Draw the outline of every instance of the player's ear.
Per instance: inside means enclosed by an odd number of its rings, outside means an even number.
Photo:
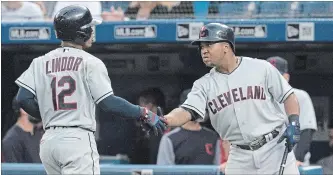
[[[226,53],[228,52],[229,48],[231,48],[229,44],[227,43],[223,43],[222,47],[223,45],[223,52]]]
[[[227,46],[226,50],[228,51],[232,51],[233,53],[233,50],[230,44],[229,43],[225,46]]]

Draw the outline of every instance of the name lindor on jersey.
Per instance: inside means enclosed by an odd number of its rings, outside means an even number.
[[[78,71],[79,66],[82,62],[83,59],[80,57],[75,57],[71,56],[69,57],[61,57],[52,59],[52,61],[46,61],[46,74],[52,73],[54,72],[71,71]]]
[[[243,90],[244,88],[241,87],[232,89],[229,91],[221,94],[207,103],[210,110],[213,114],[215,114],[231,104],[236,102],[245,100],[252,99],[266,100],[266,96],[264,90],[264,88],[260,86],[247,86],[247,91]]]

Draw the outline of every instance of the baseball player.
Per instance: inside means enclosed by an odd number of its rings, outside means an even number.
[[[306,91],[294,88],[294,92],[299,102],[300,110],[300,128],[301,132],[300,136],[300,140],[299,142],[294,149],[295,149],[295,154],[297,161],[297,165],[304,165],[304,159],[306,154],[309,154],[310,147],[313,135],[317,129],[317,125],[314,107],[313,106],[312,101],[309,95]],[[273,56],[268,58],[267,61],[271,63],[274,67],[276,67],[284,78],[289,82],[290,76],[288,72],[288,61],[283,58],[277,56]],[[283,111],[283,107],[281,104],[280,106]]]
[[[225,170],[225,174],[276,174],[279,170],[286,145],[289,151],[286,164],[284,171],[285,174],[299,174],[298,168],[296,164],[295,156],[292,149],[299,139],[299,105],[293,89],[281,75],[278,70],[265,60],[235,56],[235,41],[233,29],[221,23],[209,23],[201,28],[198,40],[192,42],[193,45],[198,45],[201,53],[202,59],[206,66],[212,67],[209,73],[195,81],[186,101],[180,107],[173,110],[168,114],[164,116],[167,120],[169,126],[179,126],[191,120],[199,121],[209,117],[214,128],[220,135],[222,139],[230,142],[231,146]],[[283,103],[289,120],[287,125],[283,111],[279,107],[279,103]],[[208,115],[205,115],[205,109],[208,109]]]
[[[17,97],[20,106],[29,114],[37,118],[41,118],[43,123],[43,128],[46,130],[41,141],[40,148],[40,157],[45,169],[48,174],[100,174],[99,161],[99,155],[96,148],[94,133],[96,129],[95,110],[96,105],[103,110],[107,112],[112,112],[120,116],[138,119],[157,133],[162,133],[165,127],[163,118],[158,116],[145,108],[134,105],[121,98],[114,96],[111,84],[106,67],[101,60],[82,50],[92,45],[93,31],[92,26],[100,24],[101,22],[92,18],[90,11],[85,6],[73,5],[61,9],[54,18],[54,26],[56,33],[58,39],[62,40],[61,47],[55,49],[44,55],[34,59],[28,69],[15,81],[20,87]]]

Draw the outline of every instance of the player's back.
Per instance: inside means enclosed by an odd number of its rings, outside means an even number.
[[[44,55],[33,60],[32,64],[35,77],[36,91],[36,95],[43,122],[44,128],[51,126],[78,126],[95,131],[96,124],[95,119],[95,106],[89,85],[90,73],[89,69],[93,69],[91,65],[101,63],[102,61],[82,50],[69,47],[61,47],[63,48],[58,48]]]

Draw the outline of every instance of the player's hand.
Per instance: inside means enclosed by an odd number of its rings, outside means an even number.
[[[224,175],[225,174],[226,162],[222,163],[219,167],[220,173],[221,171]]]
[[[143,125],[143,129],[148,132],[151,128],[156,136],[160,134],[161,136],[167,128],[167,123],[166,119],[162,116],[158,116],[158,115],[152,112],[146,108],[141,107],[141,115],[140,120],[145,124],[148,126],[149,130],[145,127]]]
[[[288,125],[286,130],[284,134],[282,135],[278,141],[278,143],[281,143],[286,137],[286,146],[288,147],[288,151],[290,152],[292,151],[294,146],[299,142],[300,138],[300,130],[299,117],[296,115],[292,115],[288,117],[289,119],[289,125]]]

